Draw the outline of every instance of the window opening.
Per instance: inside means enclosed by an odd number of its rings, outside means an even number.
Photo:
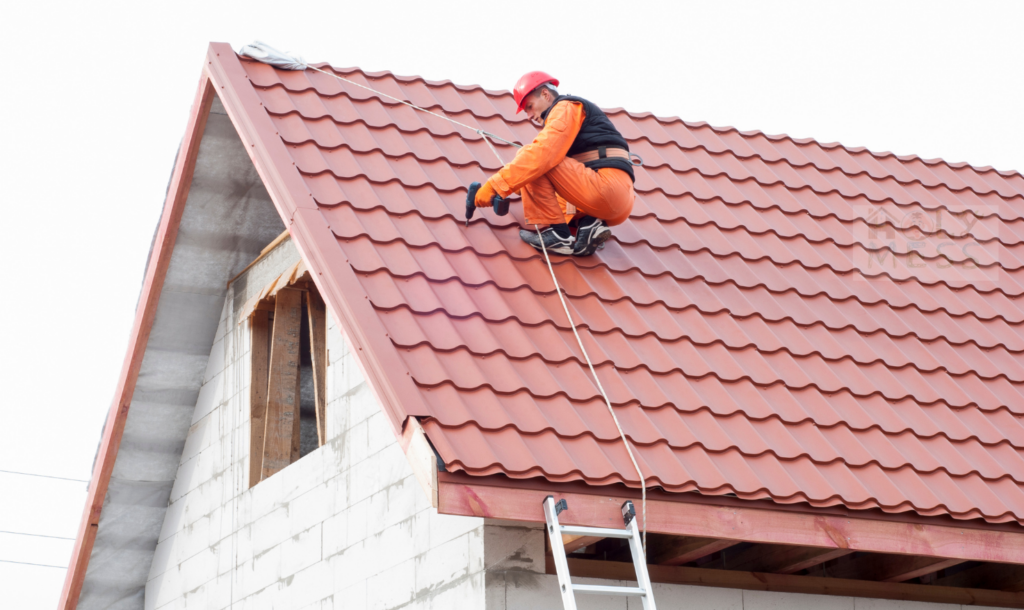
[[[326,394],[326,307],[314,284],[304,276],[291,285],[264,291],[270,294],[256,304],[250,316],[251,350],[250,408],[250,487],[313,451],[325,442]]]

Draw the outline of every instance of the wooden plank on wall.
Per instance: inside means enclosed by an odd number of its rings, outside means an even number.
[[[892,583],[819,577],[671,566],[648,565],[651,582],[674,584],[695,585],[752,590],[816,594],[883,599],[908,600],[926,602],[1012,608],[1024,608],[1024,594],[1001,591],[903,583]],[[573,577],[602,578],[616,580],[635,580],[635,572],[632,563],[568,558],[568,564]],[[552,558],[548,556],[546,568],[549,574],[555,574]]]
[[[293,437],[295,421],[299,418],[299,403],[298,382],[300,357],[301,291],[287,288],[278,291],[276,298],[271,347],[262,475],[264,479],[279,471],[291,463]]]
[[[321,447],[326,441],[326,374],[327,364],[326,307],[324,302],[316,290],[310,290],[307,294],[308,313],[314,385],[315,405],[318,443]]]
[[[916,523],[823,514],[815,514],[684,501],[687,494],[676,494],[680,499],[648,499],[648,532],[761,543],[938,557],[964,560],[1024,564],[1024,533],[1002,529]],[[542,501],[552,491],[540,484],[537,488],[502,481],[502,486],[467,483],[465,477],[456,473],[439,473],[439,513],[543,523]],[[621,528],[621,504],[626,497],[609,492],[601,494],[558,492],[558,497],[566,499],[571,509],[559,517],[565,524]]]
[[[250,343],[251,365],[250,392],[250,449],[249,488],[261,481],[262,461],[264,450],[265,419],[267,404],[267,396],[270,350],[270,327],[269,312],[256,310],[250,318]]]

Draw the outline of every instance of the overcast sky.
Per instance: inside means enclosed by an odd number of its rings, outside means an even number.
[[[587,97],[600,105],[766,132],[1009,170],[1024,170],[1024,2],[719,2],[459,2],[112,2],[11,2],[0,14],[5,63],[0,100],[3,127],[0,152],[0,192],[6,229],[0,251],[6,270],[0,302],[2,412],[0,470],[87,480],[122,363],[148,251],[209,41],[227,41],[236,49],[256,38],[311,60],[508,90],[524,71],[543,69],[561,79],[563,91]],[[74,538],[85,500],[85,483],[0,473],[0,590],[5,608],[54,608],[64,579],[64,569],[15,564],[11,561],[66,567],[73,542],[5,533],[16,532]]]

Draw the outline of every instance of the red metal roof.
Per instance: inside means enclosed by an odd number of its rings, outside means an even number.
[[[637,202],[632,216],[602,251],[587,259],[554,257],[554,268],[586,345],[652,487],[791,502],[1024,523],[1024,325],[1024,178],[1020,174],[888,154],[613,110],[608,115],[647,164],[636,177]],[[337,316],[362,322],[356,342],[394,425],[416,415],[450,471],[637,487],[638,481],[569,328],[542,257],[518,239],[521,206],[502,219],[485,212],[463,227],[465,187],[499,169],[495,157],[478,135],[319,73],[279,71],[246,58],[221,58],[242,106],[297,205],[294,222],[329,227],[329,239],[296,237]],[[339,68],[337,74],[509,139],[528,142],[537,131],[515,108],[511,93]]]

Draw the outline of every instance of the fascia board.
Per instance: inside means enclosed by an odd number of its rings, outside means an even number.
[[[985,528],[867,519],[859,517],[745,507],[736,505],[715,505],[713,501],[689,502],[684,499],[649,498],[647,502],[647,530],[653,533],[724,539],[747,542],[839,549],[1024,565],[1024,531],[1017,532]],[[640,503],[633,493],[618,494],[606,488],[583,494],[579,490],[561,492],[551,486],[505,485],[472,482],[469,477],[438,473],[438,511],[445,514],[541,523],[545,521],[541,502],[549,495],[568,500],[568,509],[558,517],[564,524],[599,527],[622,527],[621,504],[627,500],[633,500],[640,518]]]

